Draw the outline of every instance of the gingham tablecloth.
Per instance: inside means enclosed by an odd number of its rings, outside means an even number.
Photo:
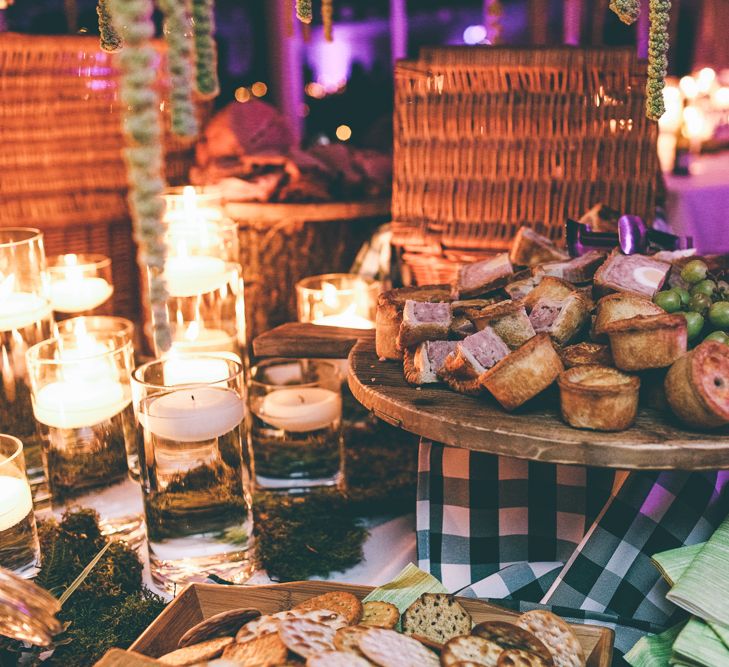
[[[606,625],[616,630],[614,665],[623,665],[622,655],[646,632],[660,632],[684,618],[684,613],[665,599],[668,588],[649,558],[657,552],[706,541],[729,512],[729,472],[642,471],[626,473],[603,469],[530,462],[450,447],[423,440],[420,444],[417,510],[417,532],[419,565],[439,578],[451,593],[495,600],[522,611],[544,605],[569,619]]]

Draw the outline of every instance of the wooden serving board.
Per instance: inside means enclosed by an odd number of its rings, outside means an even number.
[[[254,607],[266,614],[286,610],[311,597],[331,591],[348,591],[361,598],[365,597],[373,588],[330,582],[306,581],[266,586],[224,586],[212,584],[192,584],[185,588],[136,641],[126,654],[129,659],[125,662],[119,661],[118,651],[108,654],[97,665],[112,667],[123,664],[130,667],[142,667],[150,664],[149,657],[157,657],[177,648],[177,641],[188,629],[202,620],[220,612],[241,607]],[[609,628],[587,625],[572,625],[573,629],[580,641],[587,657],[587,667],[610,667],[614,634]],[[485,602],[468,598],[458,598],[477,623],[488,620],[511,620],[516,613]]]
[[[350,354],[349,386],[355,398],[378,417],[389,423],[434,441],[462,448],[535,461],[625,469],[650,469],[713,470],[729,468],[729,427],[708,433],[695,432],[684,429],[671,414],[641,407],[635,426],[622,432],[610,433],[574,429],[566,425],[559,416],[558,397],[554,388],[551,396],[541,397],[512,413],[508,413],[490,397],[476,398],[455,393],[442,386],[428,385],[418,389],[406,384],[400,362],[378,361],[372,340],[360,340]]]

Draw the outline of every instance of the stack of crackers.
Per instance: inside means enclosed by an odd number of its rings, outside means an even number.
[[[218,614],[191,628],[180,640],[178,649],[159,658],[162,664],[181,666],[192,665],[258,667],[281,667],[304,664],[308,667],[500,667],[584,667],[586,663],[581,644],[568,625],[556,615],[546,611],[531,611],[515,618],[514,622],[488,621],[474,626],[471,616],[453,596],[440,593],[425,593],[401,614],[395,605],[380,601],[362,602],[349,592],[331,592],[310,599],[286,611],[265,615],[255,609],[236,609]]]

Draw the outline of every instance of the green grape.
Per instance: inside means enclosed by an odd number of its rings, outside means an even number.
[[[673,313],[681,309],[681,297],[675,292],[671,290],[666,291],[659,291],[654,297],[653,302],[664,310],[669,313]]]
[[[695,339],[702,331],[704,323],[704,319],[701,314],[694,312],[685,312],[681,314],[685,317],[687,324],[687,337],[689,341]]]
[[[729,299],[729,282],[724,280],[720,280],[717,284],[717,289],[722,298]]]
[[[725,332],[721,331],[714,331],[705,337],[703,341],[714,341],[722,343],[729,345],[729,336]]]
[[[712,297],[716,289],[716,284],[713,280],[705,279],[692,286],[691,291],[692,296],[698,293],[704,294],[709,297]]]
[[[692,260],[686,264],[680,274],[682,279],[689,284],[695,284],[705,279],[708,272],[708,267],[702,260]]]
[[[729,302],[725,301],[719,301],[712,304],[709,309],[708,314],[709,320],[712,325],[720,329],[729,329]]]
[[[711,299],[707,295],[700,293],[692,295],[689,304],[689,309],[690,311],[702,314],[706,312],[710,307],[712,303]]]
[[[671,291],[675,292],[679,296],[681,303],[682,308],[687,308],[690,300],[690,295],[689,291],[681,287],[674,287]]]

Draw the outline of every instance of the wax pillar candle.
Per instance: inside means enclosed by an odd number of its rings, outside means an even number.
[[[26,479],[5,475],[0,475],[0,532],[7,530],[20,523],[24,520],[33,509],[31,492],[30,487]]]

